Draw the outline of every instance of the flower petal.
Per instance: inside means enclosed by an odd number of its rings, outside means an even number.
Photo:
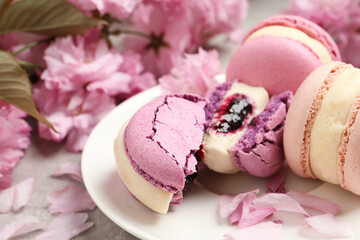
[[[292,190],[285,194],[296,200],[300,205],[304,207],[308,207],[322,212],[325,213],[330,213],[333,215],[338,215],[340,211],[340,206],[337,204],[329,200],[303,193]]]
[[[347,223],[338,221],[339,220],[334,219],[333,215],[329,213],[326,214],[317,216],[310,217],[305,219],[304,218],[303,225],[307,225],[323,236],[329,238],[340,238],[351,237],[354,235],[353,230],[351,225]]]
[[[86,230],[94,225],[92,222],[86,222],[88,218],[88,213],[72,213],[70,214],[61,214],[54,219],[50,224],[47,230],[43,233],[37,236],[36,240],[67,240],[77,235]]]
[[[11,210],[16,211],[17,211],[22,207],[26,205],[29,201],[34,187],[34,180],[31,176],[23,181],[15,185],[4,190],[0,191],[0,212],[3,213],[7,213],[11,211]]]
[[[252,202],[256,199],[256,195],[255,192],[250,192],[249,194],[245,196],[245,197],[235,210],[229,215],[229,220],[231,224],[234,224],[240,222],[248,217],[248,215],[252,209]]]
[[[227,217],[237,209],[239,204],[243,201],[246,196],[256,193],[259,193],[259,189],[258,189],[244,193],[241,193],[235,196],[226,194],[221,196],[220,201],[220,215],[222,218],[226,218]]]
[[[45,223],[39,222],[39,220],[32,216],[22,216],[17,219],[17,220],[6,225],[5,227],[0,230],[0,240],[7,240],[20,235],[24,234],[44,228]]]
[[[274,208],[262,208],[258,209],[253,209],[247,214],[243,216],[238,223],[237,228],[242,228],[249,227],[255,225],[259,223],[263,220],[276,212],[276,209]]]
[[[232,232],[225,234],[224,237],[229,240],[249,239],[254,240],[276,240],[280,238],[281,229],[282,225],[269,221],[270,222],[265,222],[257,224],[253,226],[236,230]]]
[[[261,197],[254,200],[254,206],[258,208],[274,208],[278,211],[281,211],[290,212],[302,214],[306,216],[310,216],[310,214],[305,211],[296,200],[285,194],[279,193],[270,193],[266,194]]]
[[[71,162],[66,162],[68,163],[63,163],[58,166],[52,176],[56,176],[55,177],[64,175],[68,175],[75,180],[80,182],[84,182],[83,181],[80,164]]]
[[[87,192],[82,188],[78,186],[72,184],[68,184],[65,188],[54,192],[48,197],[48,200],[51,204],[48,209],[51,214],[58,213],[72,213],[85,210],[90,210],[95,208],[96,206],[92,200]]]
[[[268,189],[269,192],[281,193],[285,193],[283,185],[284,179],[284,175],[278,172],[271,177],[270,177],[266,183],[266,185]]]

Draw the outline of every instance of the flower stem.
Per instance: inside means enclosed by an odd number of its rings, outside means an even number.
[[[25,61],[23,61],[19,60],[18,63],[22,66],[32,68],[38,68],[43,70],[44,68],[41,66]]]
[[[124,29],[120,30],[116,30],[109,33],[112,35],[119,35],[123,33],[125,34],[129,34],[139,36],[150,40],[152,39],[151,36],[148,35],[144,33],[132,30],[129,30]]]
[[[43,39],[38,41],[32,42],[26,45],[18,50],[14,52],[13,51],[13,56],[15,56],[24,51],[30,48],[32,48],[40,44],[51,41],[52,40],[54,39],[52,38],[46,38],[48,39]]]

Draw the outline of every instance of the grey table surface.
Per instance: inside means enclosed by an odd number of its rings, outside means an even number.
[[[47,197],[54,191],[62,188],[72,181],[65,177],[55,178],[50,176],[59,164],[65,162],[72,162],[81,163],[81,154],[76,154],[66,151],[63,144],[50,142],[40,139],[37,135],[34,128],[31,138],[31,146],[26,150],[25,155],[19,162],[13,173],[14,182],[18,182],[32,175],[35,180],[35,189],[31,199],[28,205],[17,213],[4,214],[0,214],[0,229],[8,223],[15,220],[18,215],[33,215],[42,221],[49,222],[54,218],[47,210],[48,204]],[[118,226],[109,219],[97,208],[89,212],[89,221],[94,222],[95,226],[75,237],[73,239],[77,240],[88,239],[96,239],[103,240],[107,239],[122,240],[134,240],[138,239]],[[290,0],[249,0],[250,5],[248,17],[243,24],[245,29],[249,29],[258,22],[265,18],[276,14],[285,7],[289,5]],[[220,56],[224,69],[237,46],[224,40],[223,36],[213,41],[220,46]],[[41,232],[39,231],[27,235],[16,238],[17,240],[26,239],[33,239]]]

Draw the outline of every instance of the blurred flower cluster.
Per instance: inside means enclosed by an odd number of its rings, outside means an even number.
[[[360,55],[357,53],[360,46],[360,2],[356,0],[292,0],[290,6],[282,12],[282,13],[297,15],[304,17],[316,23],[325,29],[332,35],[339,47],[344,62],[352,63],[355,66],[360,67]]]
[[[31,129],[27,122],[23,119],[26,115],[26,114],[14,107],[0,100],[0,190],[4,189],[10,186],[12,182],[11,173],[21,157],[24,155],[23,150],[29,146],[30,142],[30,133]]]
[[[52,123],[57,132],[50,129],[42,123],[38,122],[38,133],[41,138],[58,142],[64,142],[67,149],[74,152],[81,152],[89,134],[95,125],[112,109],[119,103],[135,94],[153,86],[160,82],[166,91],[188,91],[203,95],[216,84],[215,75],[221,70],[217,51],[212,49],[208,52],[200,47],[206,47],[209,40],[215,36],[224,33],[228,34],[238,31],[247,13],[248,7],[247,0],[130,0],[66,0],[73,5],[90,19],[97,19],[107,23],[95,26],[81,33],[62,36],[45,34],[41,35],[16,31],[0,35],[0,50],[12,53],[31,76],[33,97],[40,114]],[[8,127],[15,131],[19,130],[19,134],[10,133],[15,137],[11,147],[20,151],[29,145],[29,132],[30,128],[22,118],[25,114],[21,115],[15,107],[6,106],[2,103],[0,121],[8,121],[0,126],[0,157],[9,149],[3,142],[11,142],[4,139],[9,134]],[[0,158],[0,179],[4,178],[13,164],[2,165],[3,160]],[[7,116],[17,115],[16,119]],[[23,154],[18,153],[17,159]],[[20,1],[13,1],[14,5]],[[10,127],[11,123],[17,127]],[[25,2],[30,0],[20,0]]]

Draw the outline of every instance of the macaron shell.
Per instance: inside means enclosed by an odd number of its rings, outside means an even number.
[[[339,156],[343,155],[344,158],[339,157],[338,175],[340,184],[342,187],[360,196],[360,149],[359,145],[360,141],[360,110],[359,112],[360,105],[360,101],[359,97],[355,100],[352,111],[356,110],[358,112],[354,117],[354,121],[344,134],[342,143],[340,144],[339,151]],[[350,123],[352,117],[350,115]]]
[[[313,22],[301,17],[292,15],[278,15],[269,18],[263,21],[258,24],[245,36],[244,41],[246,41],[247,37],[256,31],[263,27],[277,25],[290,27],[298,29],[302,31],[311,37],[323,43],[329,51],[334,61],[340,61],[341,57],[340,52],[335,42],[331,36],[322,28]]]
[[[153,135],[153,128],[154,114],[158,106],[162,104],[162,100],[160,99],[146,105],[133,116],[125,130],[124,137],[126,151],[135,170],[145,178],[150,181],[159,188],[163,188],[160,184],[166,185],[178,188],[183,188],[185,176],[182,168],[179,167],[170,155],[160,148],[156,142],[147,137]],[[171,188],[163,190],[171,191]],[[156,181],[154,181],[154,176],[156,176]],[[131,154],[129,157],[129,151]]]
[[[295,92],[306,77],[316,68],[322,64],[317,55],[309,48],[298,41],[287,38],[283,38],[268,36],[256,38],[239,47],[231,59],[226,72],[227,77],[227,81],[231,82],[235,80],[254,86],[262,86],[268,91],[270,96],[276,94],[289,90]]]
[[[310,121],[316,117],[316,111],[321,107],[321,99],[316,99],[319,92],[323,86],[325,80],[332,71],[338,67],[345,65],[344,63],[334,61],[321,66],[311,73],[304,81],[297,91],[291,104],[285,120],[284,135],[284,151],[286,160],[293,171],[300,176],[316,178],[311,169],[309,156],[309,152],[311,132],[314,121]],[[314,114],[312,118],[309,115]]]
[[[206,104],[206,100],[198,96],[185,94],[186,95],[169,95],[154,101],[146,105],[134,114],[125,130],[124,137],[125,149],[132,165],[136,171],[155,186],[164,190],[174,193],[184,188],[185,180],[186,176],[196,171],[195,166],[197,162],[193,155],[196,150],[200,147],[205,123],[205,113],[204,108]]]
[[[124,131],[128,123],[127,121],[120,130],[119,134],[114,143],[114,151],[116,160],[116,164],[118,172],[124,184],[131,193],[139,200],[151,209],[157,212],[161,213],[165,213],[168,211],[169,205],[173,198],[173,193],[168,192],[156,187],[144,178],[138,173],[135,170],[128,159],[124,144]]]

